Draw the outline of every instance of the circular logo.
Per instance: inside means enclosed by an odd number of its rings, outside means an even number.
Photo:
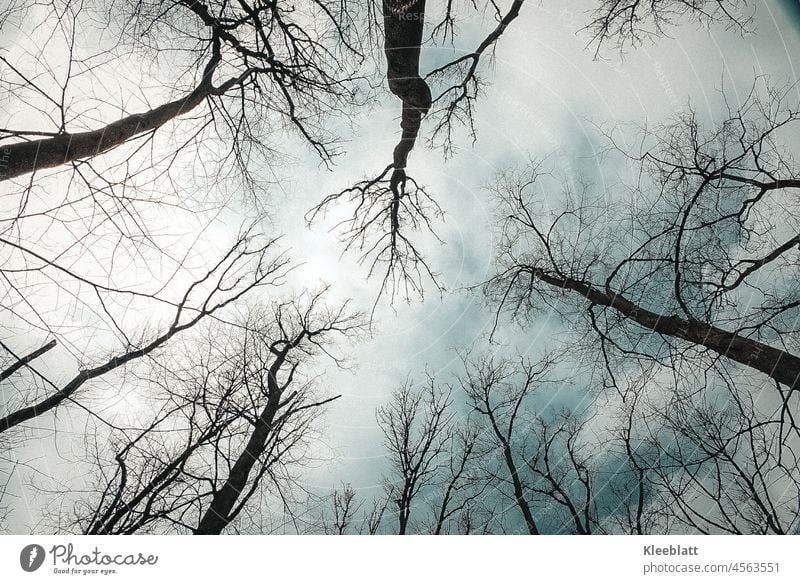
[[[45,559],[45,551],[43,547],[37,544],[30,544],[23,548],[20,554],[20,564],[23,570],[27,572],[32,572],[41,567]]]

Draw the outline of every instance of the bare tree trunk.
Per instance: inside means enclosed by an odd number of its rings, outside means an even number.
[[[792,354],[700,321],[684,319],[676,315],[666,316],[644,309],[621,295],[610,291],[604,291],[580,280],[550,274],[534,267],[531,273],[543,282],[554,287],[572,290],[582,295],[595,304],[612,308],[631,320],[644,327],[664,335],[676,337],[705,347],[723,356],[760,371],[776,381],[793,389],[800,385],[800,358]]]
[[[399,503],[399,524],[398,535],[406,535],[407,527],[410,516],[410,503],[407,499],[403,498]]]
[[[218,33],[213,33],[211,57],[203,70],[202,78],[196,88],[182,97],[145,112],[131,115],[96,130],[71,134],[65,133],[50,138],[16,143],[3,147],[2,153],[4,163],[0,171],[0,182],[25,174],[70,163],[106,152],[141,134],[157,129],[171,120],[196,108],[209,96],[222,94],[247,76],[251,71],[246,71],[241,76],[227,80],[217,88],[212,81],[214,72],[221,60],[221,42]]]
[[[50,138],[17,143],[4,146],[3,153],[5,163],[0,171],[0,182],[39,170],[55,167],[95,156],[108,151],[143,133],[154,130],[171,120],[193,109],[203,102],[210,93],[211,88],[210,84],[206,86],[202,85],[184,97],[167,103],[143,113],[133,114],[99,129],[80,133],[66,133]]]
[[[286,361],[287,353],[300,343],[305,335],[305,331],[275,355],[275,362],[270,366],[267,379],[268,401],[258,418],[246,446],[237,459],[222,487],[216,491],[209,507],[203,515],[194,535],[218,535],[232,520],[232,510],[247,485],[250,473],[264,451],[271,432],[276,414],[281,406],[281,398],[284,388],[279,385],[276,377]]]
[[[273,426],[273,422],[279,406],[279,391],[271,392],[269,402],[262,412],[248,441],[247,445],[234,464],[227,479],[221,489],[215,493],[210,506],[204,514],[195,532],[196,535],[219,535],[232,519],[230,515],[236,503],[247,484],[250,473],[263,452]]]
[[[385,51],[387,59],[387,78],[390,91],[401,100],[403,104],[401,124],[402,132],[401,138],[394,150],[393,163],[395,169],[402,169],[406,167],[408,156],[415,143],[422,119],[430,107],[432,98],[430,89],[419,73],[419,63],[424,23],[425,0],[414,0],[405,3],[400,0],[384,0],[383,6],[384,16]]]
[[[519,473],[514,460],[510,444],[503,439],[503,452],[507,467],[511,475],[514,492],[515,500],[525,520],[528,530],[531,535],[538,535],[539,531],[529,505],[524,495],[522,483],[519,477]]]

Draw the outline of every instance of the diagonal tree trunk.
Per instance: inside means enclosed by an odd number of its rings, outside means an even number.
[[[0,169],[0,182],[39,170],[51,168],[89,158],[106,152],[141,134],[157,129],[169,121],[195,108],[209,96],[210,85],[205,90],[201,87],[181,98],[167,103],[143,113],[133,114],[99,129],[80,133],[66,133],[50,138],[12,144],[4,147],[2,151],[5,163]]]
[[[219,36],[215,34],[212,40],[212,55],[204,69],[201,81],[194,90],[177,99],[142,113],[132,114],[98,129],[79,133],[64,133],[53,137],[4,145],[0,151],[3,163],[0,167],[0,182],[40,170],[55,167],[102,154],[137,136],[159,128],[168,122],[196,108],[212,95],[221,95],[254,72],[256,68],[248,69],[238,76],[227,80],[216,88],[212,81],[213,74],[221,60],[221,42]]]
[[[21,368],[27,365],[32,361],[52,349],[56,346],[56,340],[54,339],[45,345],[25,356],[17,359],[11,366],[0,372],[0,381],[3,381],[12,375]],[[7,350],[7,347],[0,341],[0,346]],[[16,356],[10,350],[7,352],[11,353],[16,359]]]
[[[676,337],[707,348],[723,356],[762,372],[776,381],[793,389],[800,386],[800,357],[757,341],[700,321],[684,319],[675,315],[665,316],[643,308],[623,296],[612,291],[597,288],[586,282],[564,276],[558,276],[537,268],[529,270],[532,276],[551,286],[576,292],[595,304],[612,308],[628,319],[650,330],[668,336]]]
[[[245,489],[251,472],[259,457],[263,453],[272,429],[274,419],[279,407],[278,397],[273,398],[271,391],[269,402],[262,411],[252,432],[245,448],[234,464],[225,482],[220,490],[216,492],[209,507],[204,514],[195,532],[196,535],[219,535],[232,519],[231,513],[238,499]]]
[[[222,487],[215,493],[210,505],[203,515],[194,535],[218,535],[232,520],[232,512],[237,501],[246,488],[251,471],[264,451],[272,430],[275,417],[281,406],[282,387],[278,384],[277,377],[278,373],[286,361],[286,357],[290,350],[299,344],[303,337],[304,333],[278,353],[274,362],[270,367],[267,376],[268,401],[256,421],[252,432],[244,449],[236,460]]]

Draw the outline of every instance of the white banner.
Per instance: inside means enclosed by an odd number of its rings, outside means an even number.
[[[207,537],[178,536],[80,537],[58,536],[0,536],[0,572],[3,582],[107,582],[117,584],[151,582],[337,582],[356,583],[463,582],[572,582],[576,581],[627,582],[799,582],[800,572],[796,537],[758,536],[714,536],[660,537],[606,536],[584,537],[548,536],[407,536],[229,536]]]

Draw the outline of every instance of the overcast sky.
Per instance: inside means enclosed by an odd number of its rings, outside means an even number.
[[[430,189],[445,212],[445,220],[435,227],[445,246],[424,237],[426,254],[448,292],[439,297],[432,289],[423,302],[416,298],[388,307],[384,301],[376,312],[374,337],[342,350],[352,357],[353,371],[338,371],[330,364],[321,384],[344,396],[329,407],[323,452],[329,448],[335,453],[334,461],[309,472],[306,484],[321,491],[349,481],[369,498],[379,488],[384,467],[382,438],[375,422],[375,410],[406,377],[422,380],[426,368],[444,380],[458,368],[457,348],[487,348],[485,337],[493,316],[462,288],[478,282],[491,274],[494,218],[493,203],[484,188],[496,173],[527,158],[555,154],[555,163],[567,172],[582,172],[593,178],[599,189],[619,183],[620,167],[604,167],[595,156],[598,139],[592,123],[661,121],[690,102],[710,122],[720,116],[719,88],[724,84],[729,96],[740,96],[751,87],[754,75],[767,75],[777,83],[797,80],[793,59],[800,54],[800,24],[793,1],[763,0],[755,3],[754,34],[745,36],[720,28],[702,29],[691,24],[672,30],[673,36],[626,51],[624,59],[610,49],[597,61],[585,38],[576,34],[593,2],[580,0],[527,2],[518,20],[504,33],[491,66],[482,62],[481,71],[488,85],[476,108],[477,143],[462,142],[454,156],[446,161],[439,150],[427,150],[420,142],[411,155],[408,172]],[[329,222],[306,229],[302,215],[324,196],[347,186],[367,172],[384,168],[398,135],[399,102],[387,94],[379,106],[357,121],[356,134],[332,171],[320,168],[316,159],[299,160],[292,169],[294,179],[273,192],[273,215],[294,258],[304,263],[293,275],[296,287],[324,280],[333,285],[333,298],[354,298],[357,307],[368,311],[377,293],[377,282],[365,280],[366,269],[341,251]],[[525,332],[506,326],[500,336],[510,349],[537,354],[564,341],[557,322],[545,315]],[[27,509],[24,472],[11,489],[22,498],[11,518],[11,531],[24,532],[33,527],[38,515]],[[46,443],[27,446],[24,456],[36,465],[58,468],[55,434]],[[422,48],[422,72],[453,56],[451,52]],[[478,37],[460,36],[458,49],[473,49]],[[423,124],[422,138],[430,127]]]
[[[797,81],[794,61],[800,52],[800,19],[790,14],[793,2],[756,2],[754,34],[745,36],[716,27],[708,31],[691,24],[672,31],[673,35],[625,52],[624,59],[609,49],[599,61],[575,33],[585,21],[583,14],[592,2],[571,0],[525,4],[520,17],[504,34],[492,68],[484,74],[491,83],[477,107],[478,140],[473,148],[466,142],[453,158],[444,162],[440,152],[416,148],[408,168],[434,191],[447,216],[439,231],[446,245],[429,247],[431,260],[452,294],[427,297],[424,303],[396,304],[396,313],[380,310],[376,337],[356,348],[358,368],[353,374],[332,372],[327,380],[332,390],[345,395],[330,408],[328,442],[342,454],[335,466],[314,474],[312,481],[321,488],[336,486],[341,479],[365,489],[379,489],[383,450],[373,411],[407,375],[421,380],[426,366],[443,380],[460,365],[453,347],[487,347],[485,335],[493,316],[458,288],[481,281],[491,273],[492,227],[495,223],[491,199],[483,188],[501,169],[532,157],[556,155],[556,167],[586,173],[600,186],[617,184],[622,169],[603,167],[594,156],[599,142],[593,123],[659,122],[691,103],[701,117],[712,122],[721,118],[719,89],[724,85],[728,95],[741,100],[753,83],[754,75],[767,75],[777,84]],[[355,141],[335,172],[308,178],[307,184],[321,184],[321,194],[341,188],[355,169],[380,167],[382,152],[392,147],[397,111],[394,101],[387,100],[386,107],[360,126],[361,141]],[[337,247],[331,246],[332,236],[317,228],[311,237],[302,232],[303,241],[296,244],[308,263],[301,269],[309,280],[322,276],[335,282],[337,295],[363,297],[365,293],[364,273],[347,257],[337,266]],[[564,341],[553,318],[543,317],[524,333],[507,326],[503,332],[511,347],[535,355]],[[446,59],[423,49],[424,64]]]

